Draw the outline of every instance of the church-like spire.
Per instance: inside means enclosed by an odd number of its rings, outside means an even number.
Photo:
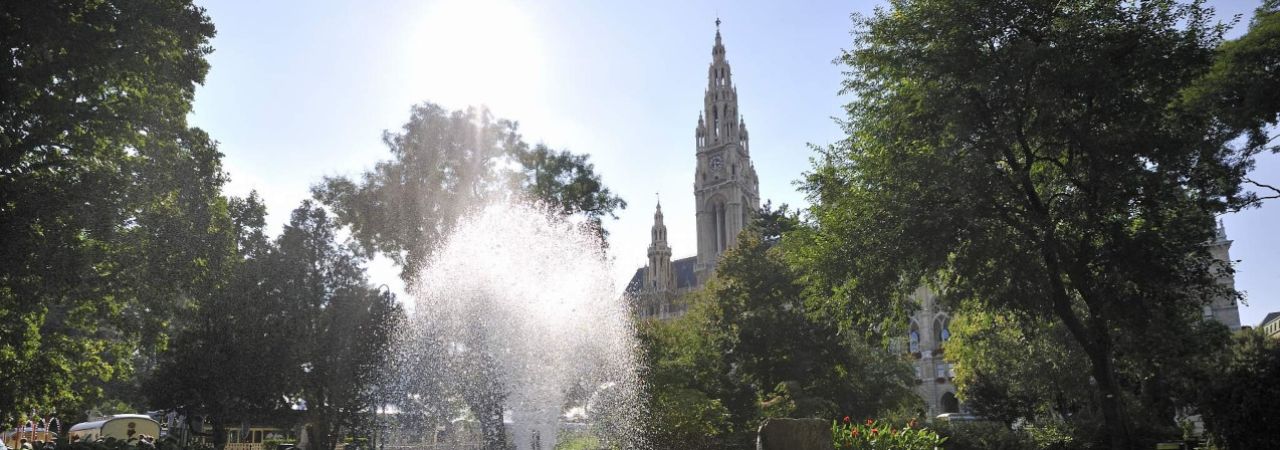
[[[655,244],[661,243],[666,244],[666,228],[663,220],[663,216],[661,208],[660,200],[658,200],[654,216],[654,224],[651,231],[652,243]]]
[[[651,234],[651,243],[648,250],[649,262],[645,289],[649,291],[665,291],[674,287],[674,275],[671,259],[672,251],[667,242],[667,229],[663,221],[660,200],[656,206]]]
[[[732,142],[736,144],[739,140],[739,126],[742,122],[737,109],[737,92],[732,80],[732,70],[726,58],[726,54],[719,28],[720,21],[717,17],[715,41],[712,51],[712,61],[708,69],[708,84],[704,97],[704,109],[700,115],[698,128],[696,133],[698,149]]]
[[[752,214],[759,209],[758,179],[750,157],[745,119],[739,114],[738,93],[733,82],[731,65],[727,59],[719,22],[717,18],[712,58],[707,70],[708,82],[704,97],[704,107],[699,116],[695,134],[697,165],[694,187],[697,208],[698,248],[696,274],[701,281],[710,276],[721,254],[736,243],[738,234],[748,223]]]

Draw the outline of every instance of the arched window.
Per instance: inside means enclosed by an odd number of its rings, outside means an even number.
[[[952,392],[945,392],[940,399],[940,405],[944,413],[960,413],[958,400]]]
[[[718,243],[718,253],[723,252],[727,249],[729,238],[727,231],[727,223],[726,208],[724,202],[721,201],[717,203],[716,208]]]
[[[951,336],[949,329],[949,320],[944,317],[938,317],[934,323],[934,328],[933,332],[935,341],[940,348],[944,342],[948,341]]]
[[[910,326],[909,335],[909,352],[916,353],[920,351],[920,333],[917,325],[913,321]]]

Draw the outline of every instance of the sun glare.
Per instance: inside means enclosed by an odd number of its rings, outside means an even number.
[[[544,88],[546,65],[540,37],[530,15],[517,4],[506,0],[440,0],[427,7],[405,57],[417,92],[421,92],[423,98],[455,108],[471,105],[485,104],[505,115],[517,114],[531,111]]]

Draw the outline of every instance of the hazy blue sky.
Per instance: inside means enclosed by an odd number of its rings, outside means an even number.
[[[694,129],[701,106],[717,14],[739,92],[740,108],[752,135],[752,154],[761,182],[761,197],[779,203],[804,204],[793,183],[808,168],[809,143],[827,144],[842,136],[832,117],[841,115],[840,68],[830,63],[850,42],[850,13],[870,11],[878,2],[653,1],[639,2],[573,1],[254,1],[201,1],[218,28],[209,77],[197,92],[193,122],[219,140],[231,178],[230,192],[240,196],[255,188],[267,200],[272,228],[277,229],[322,175],[357,174],[390,155],[380,140],[382,131],[403,125],[413,104],[431,100],[453,110],[484,103],[498,116],[519,121],[526,140],[591,155],[607,185],[631,203],[619,220],[607,223],[619,287],[644,262],[656,191],[661,193],[673,252],[677,258],[695,254],[693,205]],[[1274,226],[1280,222],[1280,202],[1225,217],[1238,266],[1237,287],[1248,292],[1249,307],[1242,308],[1242,322],[1255,325],[1267,311],[1280,310],[1280,242]],[[1225,20],[1238,13],[1247,21],[1259,1],[1211,1]],[[1257,178],[1280,184],[1280,159],[1270,154],[1259,163]],[[376,283],[387,283],[402,292],[393,268],[383,260],[370,264]]]

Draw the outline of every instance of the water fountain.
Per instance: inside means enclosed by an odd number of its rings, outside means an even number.
[[[443,393],[441,402],[451,398],[480,422],[487,448],[503,446],[508,435],[518,449],[554,449],[564,410],[572,404],[587,406],[590,430],[610,444],[626,448],[643,448],[638,421],[642,418],[637,348],[630,312],[614,287],[609,266],[593,232],[535,206],[499,202],[460,222],[433,258],[412,291],[417,301],[409,348],[420,369],[408,371],[410,380],[430,377]]]

